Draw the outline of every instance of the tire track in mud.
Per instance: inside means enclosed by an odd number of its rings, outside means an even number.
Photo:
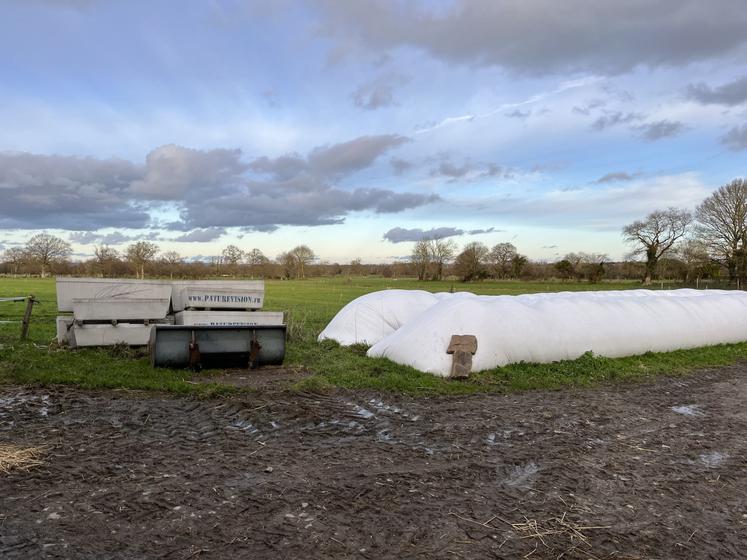
[[[347,392],[325,395],[291,393],[205,401],[123,392],[81,392],[70,389],[0,388],[0,439],[20,445],[47,445],[44,467],[0,478],[0,558],[266,558],[289,557],[434,558],[474,557],[587,558],[737,558],[747,543],[747,476],[744,403],[747,390],[743,366],[647,383],[594,389],[445,398],[418,398]],[[604,527],[580,531],[584,539],[558,523],[558,518],[581,527]],[[517,525],[534,521],[541,539]]]

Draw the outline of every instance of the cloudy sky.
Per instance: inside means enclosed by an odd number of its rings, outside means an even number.
[[[172,0],[0,0],[0,249],[10,247],[42,228],[70,240],[79,255],[91,254],[96,243],[119,247],[143,237],[188,256],[215,255],[228,243],[260,248],[270,257],[301,242],[309,245],[325,260],[344,262],[358,256],[373,263],[409,254],[413,241],[424,235],[451,236],[457,243],[510,241],[532,258],[552,260],[569,251],[605,252],[615,259],[627,252],[619,236],[620,227],[660,206],[694,207],[716,187],[747,172],[747,10],[743,0],[564,0],[435,0],[430,2],[373,0]]]

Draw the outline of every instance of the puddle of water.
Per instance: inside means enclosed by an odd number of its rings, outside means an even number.
[[[49,412],[49,408],[51,404],[49,395],[35,395],[18,394],[5,397],[0,397],[0,421],[10,415],[11,410],[25,404],[32,404],[38,406],[38,411],[41,416],[48,416]],[[14,422],[11,421],[7,423],[13,426]]]
[[[387,411],[385,412],[402,413],[402,409],[392,405],[389,405],[380,400],[374,399],[370,399],[369,403],[380,412]]]
[[[534,475],[539,471],[538,465],[532,461],[523,465],[517,465],[512,467],[507,470],[507,476],[503,481],[503,483],[509,486],[519,486],[524,484]]]
[[[682,405],[671,407],[671,410],[676,413],[692,417],[697,416],[702,416],[703,413],[699,405]]]
[[[378,431],[376,435],[377,440],[381,442],[388,442],[393,441],[392,435],[391,434],[388,429],[385,429]]]
[[[353,403],[346,403],[353,408],[353,410],[356,416],[364,419],[368,419],[372,418],[376,415],[369,410],[363,407]]]
[[[257,428],[251,423],[245,420],[236,420],[228,427],[231,428],[238,429],[243,431],[249,434],[255,434],[259,432],[259,429]]]
[[[699,455],[699,458],[702,464],[703,464],[708,468],[715,468],[721,465],[725,461],[729,458],[728,454],[715,451]]]
[[[363,429],[363,427],[358,421],[351,420],[332,419],[328,421],[322,421],[317,424],[307,424],[301,429],[306,430],[321,430],[331,428],[340,428],[344,430],[355,430],[359,431]]]
[[[35,402],[40,402],[44,405],[49,405],[49,396],[47,395],[38,396],[34,395],[29,395],[19,394],[6,397],[0,397],[0,407],[9,408],[16,407],[28,402],[32,403]]]

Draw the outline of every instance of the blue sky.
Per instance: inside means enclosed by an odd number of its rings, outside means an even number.
[[[11,247],[42,228],[72,241],[78,255],[91,254],[95,244],[125,245],[143,237],[188,256],[218,254],[229,242],[273,256],[301,242],[310,245],[323,260],[345,262],[355,257],[374,262],[409,255],[413,239],[432,231],[450,235],[457,243],[510,241],[531,258],[553,260],[570,251],[602,252],[618,259],[627,252],[619,233],[623,225],[657,208],[673,205],[692,209],[716,187],[743,174],[747,160],[747,8],[738,0],[685,0],[610,2],[594,0],[461,0],[430,2],[312,0],[232,1],[0,0],[0,249]]]

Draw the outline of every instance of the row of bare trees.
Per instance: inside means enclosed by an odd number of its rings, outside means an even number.
[[[662,210],[656,210],[647,216],[624,227],[622,231],[623,239],[633,246],[632,256],[642,257],[645,267],[642,279],[644,284],[650,284],[656,276],[660,261],[666,256],[674,256],[685,262],[696,277],[713,274],[715,268],[724,267],[731,283],[744,282],[747,271],[747,180],[736,179],[719,188],[698,206],[694,215],[686,210],[672,207]]]
[[[456,251],[456,244],[451,240],[435,238],[421,240],[415,243],[411,259],[416,269],[419,280],[433,279],[431,280],[441,280],[443,277],[445,265],[452,260]]]
[[[510,243],[500,243],[491,248],[479,242],[468,243],[458,254],[456,244],[451,240],[433,238],[417,241],[414,246],[411,261],[415,266],[419,280],[441,280],[448,265],[453,261],[453,272],[463,280],[467,281],[490,277],[503,279],[520,277],[524,268],[528,261],[527,257],[519,254],[515,246]]]
[[[262,276],[261,271],[266,269],[272,262],[262,251],[256,248],[246,251],[235,245],[228,245],[222,252],[218,266],[222,266],[224,273],[236,275],[248,272],[252,275],[259,272]],[[282,276],[286,278],[305,278],[308,266],[317,259],[313,250],[306,245],[298,245],[288,251],[281,253],[274,262],[281,266],[283,272]]]
[[[607,271],[607,265],[609,262],[609,258],[606,254],[578,252],[568,254],[554,265],[557,272],[561,279],[581,281],[584,280],[594,283],[601,281]]]
[[[685,282],[696,282],[701,279],[719,278],[722,269],[727,273],[729,282],[743,285],[747,277],[747,180],[736,179],[718,189],[698,206],[694,214],[686,210],[672,207],[652,212],[644,218],[625,226],[622,231],[623,239],[632,246],[631,259],[641,262],[640,278],[644,284],[649,284],[663,272]],[[415,243],[411,259],[419,279],[441,280],[448,264],[453,263],[450,270],[464,282],[489,277],[502,279],[522,277],[529,262],[511,243],[500,243],[491,248],[477,242],[469,243],[458,253],[453,241],[442,239],[425,239]],[[606,275],[611,263],[607,254],[578,252],[568,254],[553,265],[555,277],[598,282]]]
[[[72,253],[72,247],[68,242],[44,232],[35,235],[30,238],[24,247],[14,247],[5,251],[4,260],[9,266],[12,273],[17,274],[24,264],[31,263],[37,267],[41,276],[45,277],[55,263],[66,260]]]
[[[71,268],[83,268],[83,273],[106,277],[134,275],[138,278],[145,278],[146,273],[158,276],[177,276],[232,275],[271,276],[289,278],[304,278],[307,273],[307,268],[317,257],[307,245],[301,245],[281,254],[274,262],[256,248],[246,251],[234,245],[225,246],[220,256],[210,257],[207,262],[189,263],[176,251],[161,251],[158,245],[149,241],[140,241],[130,244],[123,252],[107,245],[95,246],[93,257],[76,265],[68,260],[72,252],[71,243],[45,232],[34,235],[23,247],[13,247],[6,250],[2,258],[6,271],[12,274],[27,273],[40,274],[43,278],[53,271],[70,272]]]
[[[221,255],[200,259],[185,259],[173,251],[164,251],[145,263],[143,270],[146,277],[204,278],[229,276],[279,279],[301,277],[378,276],[386,278],[413,278],[418,276],[419,266],[409,260],[398,260],[388,263],[365,263],[358,257],[346,264],[322,261],[318,259],[303,261],[303,270],[291,251],[282,254],[279,259],[269,259],[259,252],[247,251],[247,257],[233,264]],[[604,278],[622,280],[642,278],[645,268],[644,263],[636,261],[608,262],[605,255],[570,253],[558,262],[526,261],[522,257],[496,258],[496,253],[485,246],[471,244],[443,265],[443,279],[518,278],[525,280],[549,280],[553,279],[596,282]],[[65,275],[119,277],[141,275],[140,267],[128,259],[128,250],[117,251],[104,246],[96,248],[94,257],[86,260],[58,259],[48,266],[45,273],[52,272]],[[680,244],[680,250],[667,252],[659,261],[657,269],[659,277],[695,283],[697,279],[715,281],[721,268],[699,249],[696,242]],[[0,258],[0,273],[23,274],[40,274],[40,264],[25,258],[15,264],[8,258]],[[17,254],[19,250],[10,250],[10,256]]]

